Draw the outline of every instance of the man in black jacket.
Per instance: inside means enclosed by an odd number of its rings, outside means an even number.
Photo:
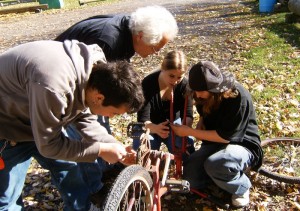
[[[157,53],[169,41],[174,39],[177,34],[178,30],[176,21],[172,14],[166,9],[160,6],[148,6],[146,7],[139,8],[129,16],[127,15],[101,15],[88,18],[75,24],[58,36],[55,40],[59,41],[63,41],[66,39],[75,39],[88,44],[98,44],[102,49],[106,57],[107,61],[124,60],[122,59],[129,60],[136,53],[144,58],[151,54]]]
[[[174,17],[166,8],[159,6],[149,6],[139,8],[130,15],[101,15],[88,18],[75,24],[58,36],[55,40],[59,41],[70,40],[74,39],[87,44],[98,44],[102,49],[106,57],[107,61],[124,60],[130,61],[130,58],[136,53],[143,58],[147,57],[149,55],[158,53],[160,49],[164,47],[168,42],[174,39],[178,32],[178,27]],[[99,116],[98,121],[111,133],[107,116],[106,117]],[[73,128],[71,134],[76,134],[76,132]],[[68,128],[69,131],[72,128]]]

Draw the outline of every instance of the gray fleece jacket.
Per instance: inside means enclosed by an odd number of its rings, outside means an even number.
[[[100,147],[100,142],[117,142],[97,121],[97,116],[90,113],[88,108],[85,104],[85,88],[94,62],[98,60],[106,61],[101,48],[97,45],[86,45],[77,41],[70,41],[68,40],[63,43],[54,41],[40,41],[32,42],[20,45],[9,50],[0,55],[0,139],[4,139],[13,140],[17,142],[34,141],[39,151],[43,156],[55,159],[60,159],[81,162],[92,162],[97,158]],[[83,139],[80,141],[71,140],[62,133],[63,128],[72,122],[81,133]]]

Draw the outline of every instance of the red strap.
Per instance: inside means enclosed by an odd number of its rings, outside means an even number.
[[[174,114],[173,110],[174,96],[174,91],[173,89],[171,93],[170,108],[170,123],[173,123],[174,121],[174,117],[173,113]],[[172,142],[172,148],[174,152],[175,149],[175,135],[173,130],[171,130]]]
[[[172,142],[172,148],[175,159],[176,169],[175,176],[177,179],[181,177],[182,173],[182,156],[186,151],[186,137],[182,137],[182,145],[181,149],[177,149],[175,146],[175,134],[173,130],[171,130]],[[174,121],[174,114],[173,110],[174,98],[174,92],[173,90],[171,94],[170,109],[170,122],[173,123]],[[182,123],[184,125],[186,125],[187,107],[188,101],[188,96],[186,96],[185,99],[184,109],[184,113]]]

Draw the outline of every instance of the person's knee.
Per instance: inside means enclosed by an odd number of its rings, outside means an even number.
[[[151,149],[154,150],[160,150],[161,145],[162,141],[162,140],[159,136],[155,134],[151,134],[151,136],[154,138],[150,139],[150,141]]]
[[[239,172],[239,169],[237,165],[238,164],[236,161],[234,155],[233,157],[231,153],[219,153],[218,156],[210,156],[204,163],[204,168],[208,175],[212,176],[217,175],[233,175]]]

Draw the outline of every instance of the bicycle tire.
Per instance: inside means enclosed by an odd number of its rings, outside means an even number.
[[[139,211],[142,210],[151,210],[153,201],[152,198],[152,194],[151,190],[153,185],[152,179],[150,175],[142,166],[138,165],[132,165],[127,167],[119,174],[111,188],[109,193],[106,198],[102,206],[101,210],[106,211],[129,210]],[[133,203],[134,198],[134,206],[130,209],[130,203],[128,206],[128,195],[131,200],[130,202]],[[136,192],[140,192],[138,196]],[[142,198],[140,197],[142,193]]]
[[[279,173],[268,170],[262,166],[257,172],[269,178],[276,180],[280,182],[283,182],[291,184],[300,184],[300,177],[296,176],[288,176],[279,174]],[[280,142],[282,142],[287,143],[291,145],[296,145],[298,148],[300,145],[300,138],[291,138],[283,137],[280,137],[276,138],[272,138],[264,140],[261,143],[261,145],[263,149],[272,144],[277,144]]]

